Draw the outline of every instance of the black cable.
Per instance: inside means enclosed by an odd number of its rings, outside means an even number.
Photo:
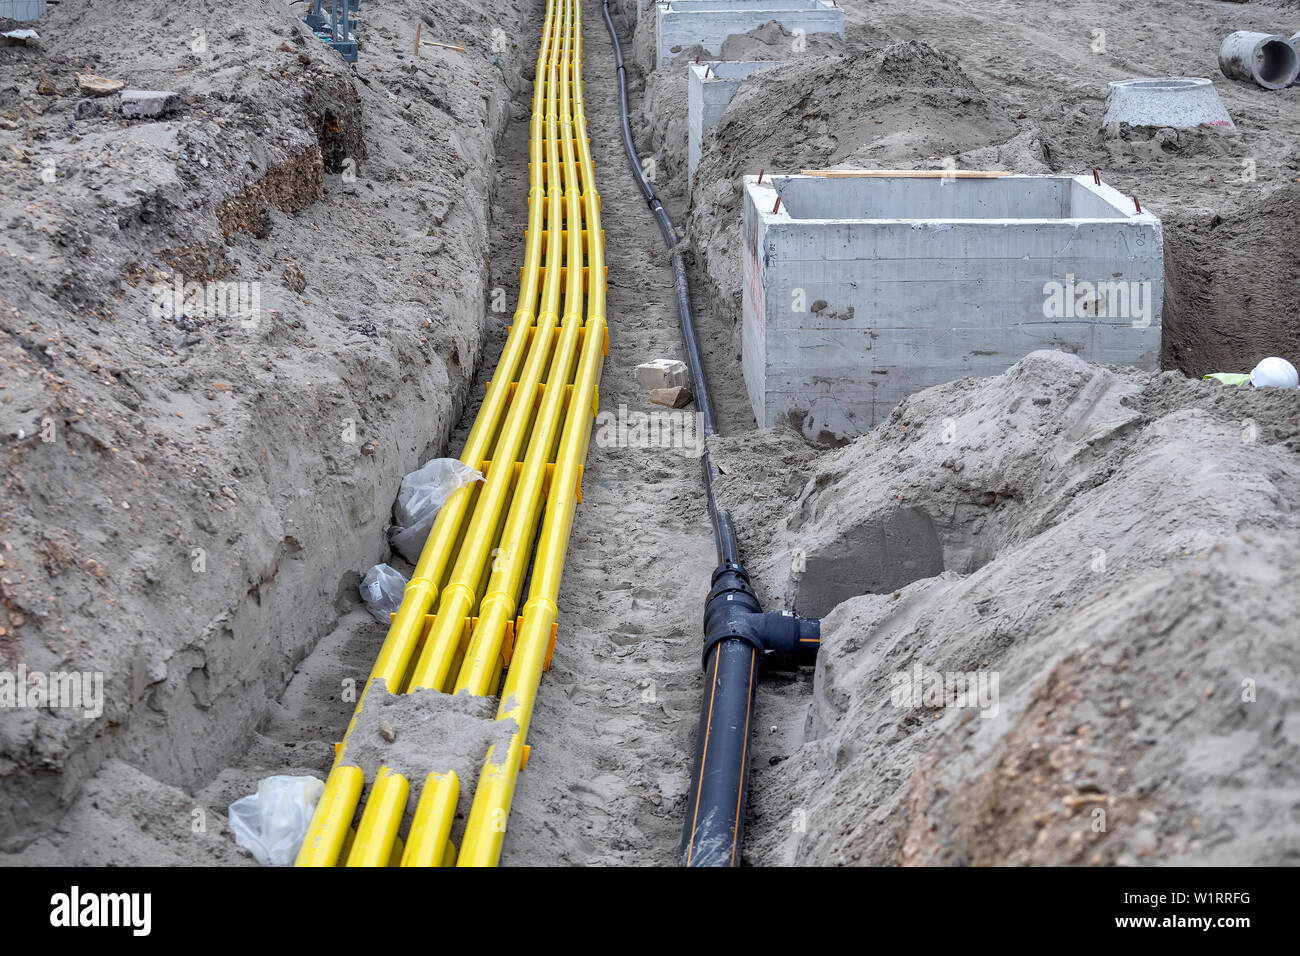
[[[689,286],[685,264],[677,249],[679,238],[671,219],[644,173],[635,148],[630,124],[626,72],[621,46],[609,11],[608,0],[603,0],[602,11],[613,44],[619,89],[621,122],[624,145],[635,178],[658,224],[665,243],[671,253],[671,261],[685,357],[692,383],[692,393],[703,424],[705,446],[702,458],[705,490],[719,564],[740,564],[739,551],[732,519],[728,511],[719,507],[715,497],[713,483],[720,473],[712,461],[707,440],[718,432],[691,306]]]

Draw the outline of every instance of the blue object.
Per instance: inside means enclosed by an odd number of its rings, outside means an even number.
[[[359,8],[359,0],[330,0],[330,8],[328,16],[324,10],[325,0],[312,0],[311,8],[303,20],[317,37],[337,51],[346,63],[354,63],[358,61],[359,45],[355,38],[353,30],[352,16]]]

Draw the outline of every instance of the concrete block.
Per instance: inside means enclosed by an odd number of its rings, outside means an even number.
[[[46,0],[0,0],[0,18],[11,19],[22,22],[29,22],[37,19],[46,12]]]
[[[1131,199],[1089,177],[1031,176],[975,179],[768,176],[759,184],[756,176],[745,176],[742,236],[742,364],[747,389],[759,426],[769,427],[784,419],[812,439],[842,440],[872,428],[910,393],[962,377],[997,375],[1036,348],[1059,349],[1099,363],[1158,368],[1164,273],[1162,224],[1149,210],[1138,214]]]
[[[805,34],[832,33],[844,38],[844,11],[829,0],[674,0],[656,4],[656,65],[663,66],[670,63],[682,50],[698,44],[714,56],[721,55],[723,44],[729,36],[744,34],[770,21],[775,21],[790,33],[801,29]]]
[[[165,91],[123,90],[121,94],[121,113],[128,118],[154,118],[173,110],[179,105],[179,96],[175,92]]]
[[[676,409],[682,408],[691,403],[693,396],[689,389],[684,386],[676,386],[672,387],[651,389],[649,396],[651,402]]]
[[[1184,128],[1210,126],[1232,129],[1234,124],[1210,80],[1202,78],[1173,77],[1160,79],[1134,79],[1110,82],[1107,106],[1102,123],[1103,128],[1118,124],[1140,127],[1145,126]]]
[[[720,119],[741,82],[755,72],[784,65],[784,61],[714,61],[689,65],[688,92],[688,174],[692,179],[699,162],[703,135]]]
[[[656,359],[640,365],[636,369],[636,379],[643,388],[652,389],[669,388],[689,385],[688,368],[683,361],[671,359]]]

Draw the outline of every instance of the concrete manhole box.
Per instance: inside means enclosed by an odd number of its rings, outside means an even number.
[[[711,61],[689,65],[688,82],[688,175],[692,180],[700,160],[703,135],[721,118],[740,84],[754,72],[786,65],[784,61]]]
[[[656,4],[656,66],[668,65],[684,49],[698,44],[714,56],[720,55],[726,39],[734,35],[742,35],[770,21],[776,21],[788,32],[801,31],[805,34],[830,33],[845,37],[844,11],[829,0],[673,0]]]
[[[1017,175],[996,178],[768,176],[745,176],[742,230],[743,374],[758,424],[767,428],[784,419],[813,439],[845,439],[881,422],[902,399],[919,390],[963,377],[997,375],[1035,349],[1060,349],[1094,362],[1158,368],[1163,296],[1163,234],[1160,220],[1114,189],[1087,177]]]

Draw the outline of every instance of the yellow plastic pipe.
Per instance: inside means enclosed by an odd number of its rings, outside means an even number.
[[[599,196],[594,187],[581,79],[581,6],[573,0],[549,0],[539,52],[530,131],[529,223],[518,311],[497,369],[461,459],[474,467],[490,457],[493,463],[483,487],[459,491],[441,510],[370,677],[384,678],[393,693],[402,688],[429,611],[437,604],[437,613],[409,686],[444,688],[453,665],[472,691],[488,693],[500,677],[502,637],[515,605],[540,515],[541,492],[553,451],[554,463],[529,598],[525,607],[497,718],[520,722],[503,759],[489,751],[460,854],[449,838],[460,787],[454,773],[428,775],[404,849],[398,831],[410,790],[405,778],[382,769],[347,854],[350,865],[380,865],[400,859],[406,865],[496,863],[553,627],[558,617],[556,602],[603,365],[606,279]],[[299,860],[299,865],[334,865],[343,850],[364,782],[358,768],[342,765],[346,736]],[[482,592],[485,596],[463,667],[457,664],[462,632]],[[559,318],[561,276],[564,284],[563,319]],[[515,463],[522,448],[525,455],[516,480]],[[363,692],[349,735],[366,700]],[[584,326],[584,247],[587,270]],[[503,549],[491,553],[499,537]]]
[[[542,406],[499,546],[496,560],[482,600],[477,624],[453,691],[484,696],[494,691],[507,624],[515,618],[517,599],[529,561],[541,511],[543,480],[560,434],[566,389],[577,359],[577,345],[582,324],[584,300],[582,270],[585,237],[583,229],[571,227],[562,233],[567,238],[566,259],[568,266],[561,334],[549,373]],[[581,190],[574,146],[573,101],[570,96],[571,83],[562,81],[559,107],[561,152],[564,160],[564,195],[568,223],[579,224],[582,213]],[[560,51],[561,63],[571,62],[574,49],[572,13],[567,4]],[[558,177],[552,177],[550,188],[555,191]]]
[[[575,16],[577,45],[574,74],[576,137],[584,180],[589,270],[586,330],[581,357],[557,457],[535,561],[529,600],[525,605],[511,663],[501,695],[498,720],[513,719],[519,725],[503,755],[490,750],[479,779],[458,860],[458,866],[492,866],[498,862],[551,632],[558,619],[557,597],[576,505],[577,480],[589,445],[595,400],[603,366],[603,344],[605,332],[605,262],[599,211],[599,197],[591,177],[590,149],[587,142],[581,67],[581,8]]]
[[[296,861],[297,866],[334,866],[337,862],[351,823],[364,783],[364,777],[360,767],[336,765],[331,771]]]
[[[562,254],[562,219],[561,192],[553,182],[546,189],[548,212],[546,267],[539,315],[529,352],[494,452],[494,460],[449,580],[440,597],[436,617],[407,689],[426,688],[445,690],[466,620],[479,600],[478,589],[504,520],[514,482],[513,466],[533,421],[534,398],[551,355],[560,304],[560,258]],[[558,169],[557,81],[564,40],[553,42],[546,68],[546,155],[552,169]],[[542,175],[535,163],[529,178]]]
[[[388,866],[394,855],[394,846],[409,794],[409,784],[404,776],[391,770],[385,765],[379,770],[347,860],[348,867],[371,867]]]
[[[358,767],[341,767],[348,741],[373,682],[382,678],[391,694],[401,690],[428,613],[432,608],[448,566],[461,541],[465,517],[476,498],[472,486],[454,492],[440,510],[360,698],[309,829],[309,834],[297,861],[298,865],[336,866],[365,780]],[[503,352],[460,459],[475,469],[494,452],[497,436],[510,394],[510,386],[530,345],[540,343],[540,336],[530,335],[538,305],[544,219],[542,176],[544,149],[542,125],[536,121],[544,112],[544,84],[535,83],[530,150],[529,226],[525,249],[525,265],[517,308]],[[554,56],[550,38],[559,0],[548,0],[546,22],[539,49],[535,77],[541,80]]]
[[[460,788],[458,775],[450,770],[446,773],[432,773],[428,775],[415,811],[401,867],[429,867],[446,865],[450,848],[449,837],[457,806]]]
[[[576,502],[577,468],[584,458],[592,424],[590,398],[599,379],[603,357],[603,335],[594,335],[594,326],[603,326],[603,319],[588,317],[588,333],[550,494],[534,571],[534,581],[516,640],[514,653],[502,692],[498,720],[514,719],[519,725],[503,755],[490,750],[476,790],[457,865],[492,866],[498,861],[509,811],[523,755],[523,749],[537,695],[552,628],[558,617],[556,598]]]

